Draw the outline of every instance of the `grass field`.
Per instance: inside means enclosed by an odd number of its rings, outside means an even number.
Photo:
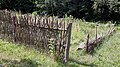
[[[90,22],[92,23],[83,22],[79,20],[76,20],[76,21],[77,22],[73,23],[73,26],[71,40],[70,58],[69,62],[67,64],[63,64],[58,61],[55,61],[53,56],[51,54],[51,56],[41,53],[38,51],[34,49],[26,47],[22,45],[18,44],[10,43],[6,41],[0,40],[0,67],[2,66],[9,67],[120,67],[120,29],[119,24],[117,27],[116,25],[116,30],[110,38],[106,38],[102,44],[98,47],[95,48],[94,52],[91,53],[93,54],[86,54],[84,50],[78,51],[76,51],[80,44],[80,43],[84,42],[88,33],[92,34],[91,35],[91,40],[95,35],[95,23]],[[105,26],[106,25],[101,23],[98,29],[98,31],[99,35],[100,35],[108,30],[109,28]]]

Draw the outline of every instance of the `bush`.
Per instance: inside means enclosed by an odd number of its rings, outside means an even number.
[[[63,17],[66,15],[71,15],[75,18],[79,18],[84,19],[88,21],[92,21],[90,20],[97,21],[112,21],[110,20],[117,21],[115,20],[119,21],[120,15],[120,4],[118,0],[0,0],[0,9],[10,9],[19,11],[19,10],[23,13],[29,13],[36,12],[41,15],[45,15],[45,14],[53,16],[54,14],[54,16]]]

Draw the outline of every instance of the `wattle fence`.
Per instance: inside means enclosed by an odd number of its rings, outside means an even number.
[[[14,12],[10,11],[2,10],[0,10],[0,38],[3,39],[4,39],[11,42],[22,43],[28,45],[26,46],[31,46],[35,47],[40,50],[46,52],[55,51],[55,52],[62,61],[67,62],[67,61],[69,57],[70,40],[71,35],[71,31],[72,25],[71,21],[63,19],[59,19],[55,17],[51,17],[43,16],[44,17],[38,16],[23,15],[19,15]]]

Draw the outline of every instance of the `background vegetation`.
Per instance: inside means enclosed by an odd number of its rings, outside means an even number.
[[[39,14],[39,15],[43,15],[45,14],[49,15],[53,15],[61,17],[63,17],[66,15],[64,14],[71,15],[76,18],[86,19],[88,21],[112,21],[110,20],[114,21],[119,20],[120,16],[120,4],[119,0],[0,0],[0,9],[11,9],[17,11],[21,11],[23,13],[31,13],[35,12]]]

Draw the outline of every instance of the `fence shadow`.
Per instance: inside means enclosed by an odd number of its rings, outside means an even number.
[[[4,64],[0,64],[0,67],[37,67],[41,64],[39,64],[36,62],[32,60],[28,59],[23,59],[19,61],[15,60],[10,60],[2,59],[2,62],[4,62]]]
[[[87,66],[92,67],[97,67],[97,65],[93,64],[94,63],[89,64],[81,62],[79,62],[79,61],[72,58],[70,58],[69,61],[72,62],[76,63],[83,66],[85,66],[89,67]],[[70,64],[69,66],[71,66]]]

